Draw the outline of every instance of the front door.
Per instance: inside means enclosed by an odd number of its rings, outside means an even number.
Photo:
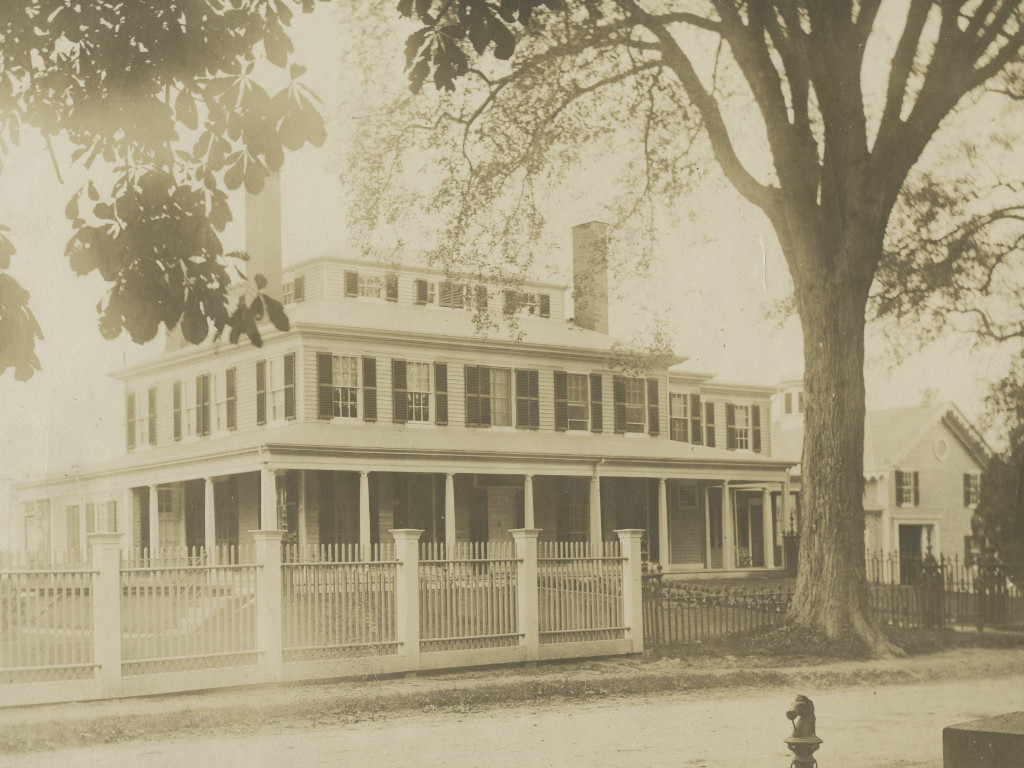
[[[763,503],[761,499],[751,499],[748,503],[749,536],[752,567],[765,567],[765,560],[763,526]]]
[[[922,546],[923,526],[915,524],[899,524],[899,546],[900,580],[902,584],[914,583],[923,555]]]

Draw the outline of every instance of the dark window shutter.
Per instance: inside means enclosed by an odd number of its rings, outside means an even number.
[[[967,506],[971,503],[970,484],[970,480],[971,476],[966,473],[963,476],[963,505]]]
[[[591,428],[592,432],[599,433],[603,431],[603,409],[602,386],[603,376],[598,373],[590,374],[591,419]]]
[[[261,360],[256,362],[256,416],[258,425],[266,425],[266,361]]]
[[[434,363],[434,369],[435,391],[435,420],[438,425],[448,425],[448,396],[447,373],[448,367],[446,363]]]
[[[345,296],[350,297],[354,297],[358,296],[358,273],[354,271],[345,270],[344,274],[345,288]]]
[[[556,371],[554,373],[554,411],[555,429],[559,431],[566,431],[568,427],[567,396],[567,375],[565,371]]]
[[[539,316],[545,318],[550,317],[550,295],[546,294],[539,294]]]
[[[173,399],[172,403],[173,417],[173,440],[180,440],[182,431],[182,394],[180,381],[173,382]]]
[[[626,415],[625,390],[626,386],[625,379],[620,376],[614,376],[613,381],[614,425],[614,431],[623,435],[626,431]]]
[[[155,445],[157,441],[157,387],[151,387],[148,391],[148,413],[149,417],[148,430],[148,441],[150,445]]]
[[[516,291],[509,289],[505,289],[503,292],[503,312],[506,314],[513,314],[517,309],[517,300]]]
[[[920,506],[920,500],[919,477],[918,472],[914,471],[913,474],[913,502],[914,506]]]
[[[293,283],[293,298],[295,302],[300,302],[304,301],[304,276],[300,275],[294,278]]]
[[[652,378],[647,378],[647,385],[648,407],[648,431],[650,435],[655,436],[660,435],[659,380]]]
[[[735,450],[737,446],[735,420],[735,408],[734,404],[727,403],[726,408],[727,450]]]
[[[233,367],[226,370],[225,376],[226,404],[226,425],[228,430],[235,430],[237,427],[237,393],[236,368]]]
[[[896,505],[900,506],[904,503],[903,488],[903,472],[899,470],[895,470],[895,489]]]
[[[284,409],[285,419],[292,420],[296,419],[295,363],[296,357],[295,353],[289,353],[284,356]]]
[[[394,273],[388,273],[385,277],[385,295],[387,300],[392,301],[398,301],[399,280],[398,275]]]
[[[709,402],[705,404],[705,427],[706,445],[713,448],[716,447],[715,414],[714,403]]]
[[[784,395],[784,410],[785,414],[792,414],[792,393],[787,391]]]
[[[480,365],[479,372],[479,408],[480,414],[479,418],[480,426],[491,427],[491,400],[490,369]]]
[[[464,369],[466,404],[466,410],[465,421],[467,427],[471,426],[473,427],[480,426],[480,417],[479,366],[466,365]]]
[[[136,401],[134,393],[129,393],[126,397],[126,444],[128,450],[133,450],[136,446]]]
[[[398,423],[407,423],[408,417],[407,374],[406,361],[393,358],[392,363],[393,416],[393,422]]]
[[[373,357],[362,357],[363,381],[363,420],[369,422],[375,422],[377,419],[377,394],[376,361]]]
[[[424,279],[417,279],[414,284],[415,286],[415,300],[417,304],[428,304],[428,282]]]
[[[331,353],[317,352],[318,403],[318,418],[324,420],[330,420],[334,415],[333,398],[333,363]]]
[[[761,434],[760,407],[754,404],[751,408],[752,447],[754,452],[761,452]]]
[[[699,394],[689,394],[690,402],[690,430],[691,436],[690,443],[697,445],[702,444],[701,401]]]
[[[516,426],[520,428],[535,429],[539,428],[538,378],[538,372],[533,370],[515,370],[516,403]]]
[[[486,309],[488,306],[488,291],[486,286],[480,285],[475,287],[475,302],[477,307],[481,309]]]

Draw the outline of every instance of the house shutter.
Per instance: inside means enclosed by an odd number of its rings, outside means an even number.
[[[226,403],[226,425],[228,430],[235,430],[237,427],[237,393],[236,368],[233,367],[226,370],[225,375]]]
[[[448,425],[448,396],[447,373],[448,368],[446,363],[434,363],[434,369],[435,393],[435,420],[438,425]]]
[[[182,401],[181,382],[176,380],[173,384],[173,398],[172,402],[173,422],[173,440],[181,440],[182,424]]]
[[[293,283],[293,300],[296,302],[300,302],[304,301],[304,275],[299,275],[294,278]]]
[[[735,421],[735,405],[730,403],[726,405],[726,409],[727,450],[735,450],[737,445]]]
[[[509,289],[505,289],[503,292],[503,312],[506,314],[514,314],[517,308],[516,291]]]
[[[479,396],[480,426],[490,427],[492,423],[491,400],[491,372],[489,368],[484,366],[480,366],[479,371]]]
[[[516,426],[520,428],[539,429],[539,411],[538,372],[534,370],[515,370],[516,399]]]
[[[287,420],[294,420],[296,416],[295,365],[296,356],[295,353],[289,353],[284,356],[284,415]]]
[[[616,375],[613,379],[614,426],[614,431],[623,435],[626,431],[626,412],[625,391],[626,387],[624,378]]]
[[[913,504],[915,507],[920,505],[920,500],[919,477],[918,472],[914,471],[913,474],[913,478],[912,482],[913,486]]]
[[[963,506],[968,506],[971,502],[970,486],[971,478],[970,474],[964,473],[963,478]],[[965,552],[969,550],[965,550]]]
[[[333,397],[333,363],[331,353],[317,352],[317,361],[318,401],[318,419],[329,420],[334,416]]]
[[[691,443],[697,445],[702,444],[701,413],[701,400],[699,394],[689,394],[690,404],[690,422]]]
[[[471,426],[474,427],[480,426],[479,366],[466,365],[464,370],[466,401],[466,414],[465,418],[467,427]]]
[[[148,429],[148,441],[151,446],[157,444],[157,387],[151,387],[148,391],[148,414],[149,418]]]
[[[375,358],[371,357],[362,357],[363,381],[363,420],[369,422],[375,422],[377,419],[377,395],[376,362]]]
[[[406,361],[393,358],[392,363],[393,407],[393,422],[398,423],[407,423],[408,417],[407,374]]]
[[[566,431],[568,427],[567,396],[567,375],[565,371],[556,371],[554,373],[554,409],[555,429],[559,431]]]
[[[546,294],[539,294],[539,316],[546,318],[550,317],[550,295]]]
[[[415,287],[415,300],[417,304],[428,304],[428,284],[426,279],[418,279],[414,281]]]
[[[209,435],[210,431],[210,379],[209,374],[204,374],[197,377],[196,382],[197,429],[197,434],[201,436]]]
[[[647,378],[647,384],[648,406],[648,431],[650,435],[655,436],[660,435],[659,381],[653,378]]]
[[[488,291],[486,286],[480,285],[475,286],[475,305],[480,309],[486,309],[488,306]]]
[[[706,445],[713,448],[716,447],[715,414],[714,403],[709,402],[705,404],[705,429]]]
[[[387,273],[385,276],[385,296],[388,301],[397,301],[399,288],[398,281],[398,275],[394,273]]]
[[[592,432],[599,433],[603,431],[603,408],[602,385],[603,378],[601,374],[593,372],[590,376],[591,418],[591,428]]]
[[[257,425],[266,425],[266,360],[261,360],[256,362],[256,409]]]
[[[903,472],[899,470],[895,470],[895,491],[896,505],[900,506],[904,503],[903,486]]]
[[[344,274],[345,290],[345,297],[354,297],[358,296],[358,273],[354,271],[345,270]]]
[[[761,434],[760,407],[754,404],[751,408],[752,447],[754,452],[761,452]]]
[[[129,393],[126,397],[126,444],[128,450],[133,450],[136,446],[136,399],[134,393]]]

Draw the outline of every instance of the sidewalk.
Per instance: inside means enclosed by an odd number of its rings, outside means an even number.
[[[465,711],[546,701],[580,700],[675,692],[773,689],[787,694],[816,692],[839,686],[882,686],[947,680],[993,678],[1024,671],[1024,649],[959,649],[930,655],[901,659],[834,663],[822,666],[771,668],[755,659],[652,659],[637,657],[495,668],[397,678],[246,687],[187,694],[7,709],[0,709],[0,752],[10,753],[179,736],[184,734],[253,733],[310,727],[432,711]]]

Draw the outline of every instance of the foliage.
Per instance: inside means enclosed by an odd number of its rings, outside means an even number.
[[[207,337],[211,323],[218,335],[228,328],[234,341],[244,334],[258,344],[257,322],[265,312],[282,328],[287,322],[279,303],[259,292],[229,310],[226,289],[231,280],[219,235],[231,219],[226,190],[260,191],[268,174],[281,169],[285,151],[324,143],[325,129],[311,93],[298,82],[305,69],[288,62],[294,48],[288,33],[295,5],[312,11],[313,0],[254,0],[245,3],[181,0],[93,0],[81,4],[58,0],[23,0],[9,3],[0,19],[0,153],[18,147],[23,125],[37,129],[52,148],[54,137],[64,137],[72,146],[71,159],[88,169],[92,179],[70,199],[65,212],[74,230],[65,252],[75,273],[98,272],[111,286],[98,307],[102,335],[111,339],[126,330],[136,343],[154,338],[161,324],[171,329],[181,322],[184,336],[195,344]],[[38,365],[33,343],[42,335],[27,307],[28,296],[7,272],[14,247],[4,235],[0,244],[0,373],[13,366],[19,379],[27,379]],[[289,74],[287,83],[271,95],[256,79],[257,62],[263,58]]]

